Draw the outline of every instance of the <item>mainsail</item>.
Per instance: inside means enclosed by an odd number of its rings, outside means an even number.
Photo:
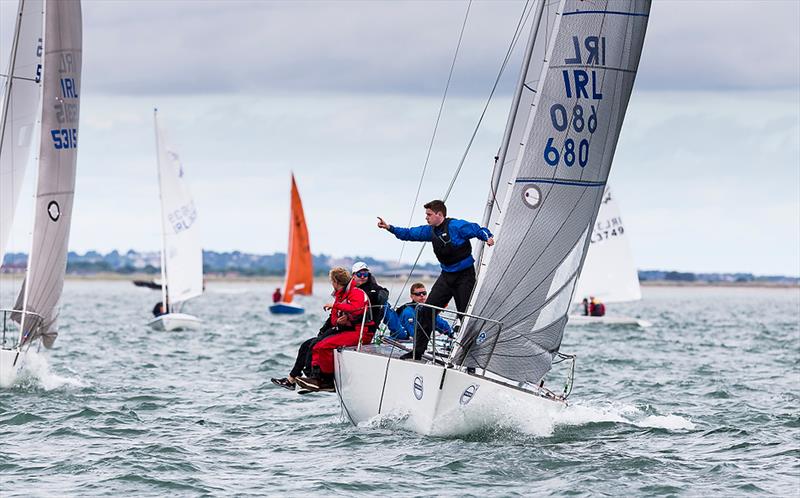
[[[573,300],[579,303],[583,298],[594,296],[605,302],[619,302],[641,300],[641,291],[637,271],[635,266],[618,205],[607,185],[592,232],[588,251]]]
[[[609,0],[601,1],[561,0],[548,46],[546,58],[498,218],[496,244],[484,251],[477,285],[469,309],[471,313],[503,322],[503,327],[489,327],[477,320],[470,320],[464,325],[459,348],[454,353],[454,362],[470,367],[478,367],[519,382],[537,382],[549,371],[554,356],[559,350],[576,281],[589,241],[589,234],[599,207],[637,70],[649,14],[650,2],[631,0]]]
[[[294,176],[292,174],[291,189],[291,206],[289,236],[289,243],[286,260],[286,278],[283,293],[283,302],[290,303],[295,294],[304,295],[311,295],[313,283],[313,270],[312,255],[310,249],[308,232],[301,200]]]
[[[65,273],[76,174],[81,77],[82,47],[82,30],[81,5],[79,0],[46,0],[44,14],[44,45],[41,130],[32,245],[29,255],[26,279],[14,309],[28,312],[13,315],[13,319],[21,324],[21,343],[32,340],[41,335],[43,344],[47,347],[52,346],[57,334],[56,322]]]
[[[14,38],[12,44],[8,68],[4,81],[0,120],[0,266],[2,263],[7,247],[22,183],[30,153],[30,147],[35,128],[41,95],[43,0],[20,0]]]
[[[163,236],[162,257],[162,265],[169,309],[179,303],[202,294],[203,290],[203,272],[202,249],[197,228],[197,211],[186,180],[184,167],[178,155],[168,144],[164,132],[158,124],[157,110],[154,114],[156,136]]]

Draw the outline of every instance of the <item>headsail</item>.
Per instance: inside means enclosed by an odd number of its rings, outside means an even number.
[[[164,270],[169,307],[202,294],[203,290],[203,272],[202,249],[197,228],[197,211],[186,180],[184,167],[178,155],[167,142],[164,132],[159,125],[156,112],[154,117],[156,130],[158,165],[163,233],[162,261],[165,266]]]
[[[14,39],[12,45],[7,74],[4,81],[0,120],[0,265],[3,260],[9,239],[21,187],[30,153],[30,148],[38,114],[41,95],[43,0],[20,0]]]
[[[41,333],[44,346],[50,347],[57,336],[56,322],[65,273],[76,174],[81,77],[82,47],[82,26],[80,0],[46,0],[45,7],[42,111],[38,174],[36,190],[33,237],[25,283],[18,297],[15,309],[37,314],[16,314],[12,317],[21,324],[21,342],[33,340]]]
[[[312,255],[310,249],[308,232],[301,200],[294,176],[292,174],[291,191],[291,206],[289,236],[289,243],[286,260],[286,278],[283,293],[283,301],[287,303],[291,302],[295,294],[304,295],[311,295],[313,284],[313,268]]]
[[[638,276],[618,206],[607,185],[600,207],[597,218],[592,231],[589,249],[579,279],[573,301],[579,302],[589,296],[594,296],[605,302],[623,302],[641,299],[641,291]]]
[[[521,151],[520,146],[531,113],[535,95],[546,59],[546,49],[555,24],[559,0],[537,0],[532,21],[531,31],[523,58],[523,64],[512,109],[509,115],[503,139],[493,171],[492,181],[482,224],[487,227],[494,233],[497,229],[508,182],[512,174],[517,157]],[[484,244],[477,242],[475,246],[475,260],[479,261]]]
[[[495,246],[484,251],[479,278],[470,307],[470,313],[501,321],[503,330],[482,328],[478,320],[469,321],[463,329],[460,348],[453,354],[455,363],[482,368],[516,381],[537,382],[549,371],[554,354],[559,350],[576,279],[589,242],[589,234],[601,200],[638,66],[649,14],[650,2],[631,0],[562,0],[548,48],[548,54],[504,200]]]

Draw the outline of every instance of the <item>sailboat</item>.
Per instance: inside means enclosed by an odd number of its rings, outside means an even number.
[[[552,12],[548,2],[538,1],[520,76],[499,155],[496,161],[484,220],[491,220],[496,244],[482,249],[476,285],[452,354],[439,356],[434,348],[424,361],[399,360],[403,351],[386,344],[368,344],[335,351],[335,388],[346,416],[354,425],[384,414],[401,415],[406,428],[424,434],[451,433],[502,419],[509,403],[535,417],[565,408],[574,377],[569,373],[563,392],[556,392],[544,386],[548,372],[559,361],[576,361],[560,349],[574,290],[602,197],[638,67],[651,3],[638,0],[562,0]],[[535,44],[545,44],[544,57],[531,64]]]
[[[161,210],[162,242],[161,255],[161,288],[164,313],[151,320],[148,325],[157,330],[171,331],[196,328],[203,322],[195,316],[181,312],[182,305],[188,300],[203,293],[203,272],[202,249],[197,228],[197,211],[186,181],[184,167],[177,153],[168,145],[165,135],[158,122],[158,113],[156,108],[154,115]]]
[[[641,291],[637,272],[633,259],[618,205],[607,185],[596,221],[593,227],[589,249],[579,279],[573,302],[580,303],[584,298],[595,297],[604,303],[614,303],[634,301],[641,299]],[[648,321],[621,315],[591,316],[579,314],[570,314],[569,323],[575,325],[598,323],[618,325],[635,325],[646,327],[652,325]]]
[[[0,253],[5,252],[30,142],[30,135],[38,131],[37,179],[34,200],[33,231],[25,278],[12,310],[2,310],[3,318],[2,346],[0,350],[0,384],[7,385],[13,381],[24,362],[24,352],[34,345],[52,348],[58,333],[57,323],[65,273],[76,175],[81,78],[82,44],[81,4],[79,0],[21,0],[19,6],[8,76],[5,82],[0,149],[2,206],[2,245]],[[18,331],[10,331],[8,318],[19,326]]]
[[[282,300],[270,306],[270,311],[275,314],[303,314],[305,309],[292,303],[294,295],[311,295],[313,290],[313,262],[309,242],[309,238],[302,203],[293,173],[291,179],[291,200],[289,232],[289,242],[286,259],[286,274],[282,294]]]

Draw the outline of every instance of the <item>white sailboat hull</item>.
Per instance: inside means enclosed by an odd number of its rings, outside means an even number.
[[[573,314],[568,317],[568,323],[571,325],[587,325],[594,324],[617,325],[637,326],[644,328],[649,327],[653,324],[648,321],[626,316],[590,316]]]
[[[148,322],[148,326],[156,330],[166,331],[189,330],[193,330],[198,328],[202,325],[202,321],[196,317],[188,314],[180,313],[169,313],[157,317]]]
[[[401,419],[404,427],[420,434],[450,435],[467,433],[480,427],[501,425],[507,417],[507,409],[511,406],[520,408],[520,413],[530,414],[531,419],[550,418],[566,406],[566,401],[545,397],[543,389],[540,393],[519,389],[484,377],[437,365],[403,360],[352,349],[342,349],[335,352],[335,375],[337,392],[345,414],[353,424],[358,425],[380,415]]]
[[[22,364],[22,358],[17,359],[18,351],[17,349],[0,349],[0,387],[7,387],[14,383]]]

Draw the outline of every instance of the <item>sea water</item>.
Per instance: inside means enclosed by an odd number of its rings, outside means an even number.
[[[423,436],[404,430],[402,414],[387,414],[355,428],[344,419],[335,394],[299,395],[272,385],[268,378],[287,374],[301,340],[316,334],[325,316],[322,310],[329,289],[320,281],[315,296],[297,299],[308,311],[300,316],[271,316],[267,310],[274,283],[209,283],[206,294],[188,304],[185,310],[205,320],[201,330],[172,333],[150,331],[145,325],[160,294],[120,281],[70,281],[65,286],[58,341],[51,352],[28,351],[25,371],[12,386],[0,387],[0,492],[1,496],[127,495],[131,496],[196,495],[490,495],[599,495],[676,496],[799,495],[800,484],[800,289],[790,288],[647,287],[640,303],[608,306],[608,313],[634,315],[654,323],[647,329],[597,325],[567,328],[561,351],[578,355],[575,384],[569,407],[552,417],[522,412],[512,405],[487,407],[486,423],[457,428],[445,437]],[[1,287],[3,303],[11,301],[14,288],[6,279]],[[564,379],[552,379],[547,384],[559,391]]]

